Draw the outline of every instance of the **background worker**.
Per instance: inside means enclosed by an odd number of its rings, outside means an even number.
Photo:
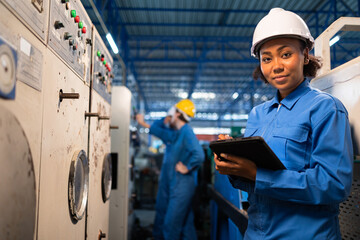
[[[160,138],[167,146],[171,145],[171,150],[167,154],[168,164],[166,169],[162,168],[161,172],[165,174],[168,178],[169,190],[168,199],[157,199],[157,206],[159,200],[163,204],[161,208],[166,210],[162,225],[162,236],[153,236],[157,239],[175,240],[178,239],[197,239],[196,230],[194,224],[194,215],[192,209],[192,202],[197,182],[196,183],[198,169],[204,160],[204,155],[203,150],[191,128],[188,124],[195,114],[195,106],[191,100],[186,99],[178,102],[171,111],[170,130],[165,124],[163,120],[155,121],[150,128],[150,133]],[[157,211],[156,214],[164,214]],[[157,215],[156,219],[160,218]]]
[[[255,136],[262,136],[287,169],[275,171],[259,168],[250,160],[234,156],[220,154],[229,161],[221,161],[215,156],[216,169],[222,174],[228,174],[233,187],[249,192],[248,225],[244,239],[341,239],[338,216],[339,212],[339,203],[346,200],[351,188],[352,174],[353,150],[347,111],[341,102],[333,96],[309,87],[309,81],[304,77],[314,77],[320,66],[320,61],[308,53],[312,48],[314,41],[305,22],[295,13],[276,8],[271,10],[258,24],[254,32],[253,43],[251,50],[252,55],[259,59],[259,66],[254,73],[255,79],[259,77],[277,89],[277,94],[273,99],[255,107],[250,113],[244,137]],[[228,138],[222,135],[221,139]],[[243,178],[250,180],[245,182]]]
[[[155,218],[153,228],[153,237],[156,239],[163,239],[163,234],[162,232],[164,220],[167,208],[170,190],[170,180],[172,177],[172,171],[170,170],[171,162],[170,158],[171,156],[171,146],[170,142],[163,141],[166,147],[165,148],[160,174],[158,185],[158,190],[156,199],[155,212]],[[156,121],[155,125],[156,124],[171,131],[177,131],[170,128],[169,125],[172,116],[175,112],[175,107],[171,107],[167,113],[167,116],[161,119]],[[151,126],[150,124],[146,123],[144,119],[144,115],[140,114],[137,114],[136,117],[137,122],[142,126],[146,128],[150,128]]]

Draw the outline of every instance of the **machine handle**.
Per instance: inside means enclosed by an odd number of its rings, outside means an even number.
[[[61,103],[63,99],[79,99],[80,96],[79,93],[63,93],[62,88],[59,92],[59,98]]]
[[[110,120],[110,116],[99,116],[98,119],[101,120]]]
[[[106,238],[106,233],[103,233],[100,229],[99,232],[98,240],[100,240],[104,238]]]
[[[97,113],[85,112],[85,117],[99,117],[99,113]]]

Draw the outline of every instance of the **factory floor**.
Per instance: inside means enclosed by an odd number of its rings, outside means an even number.
[[[134,209],[134,216],[135,220],[133,226],[131,240],[152,240],[152,232],[155,215],[155,210],[149,209]],[[210,232],[209,223],[210,219],[208,213],[205,213],[201,220],[199,218],[195,223],[196,229],[197,227],[197,232],[198,240],[210,240]],[[198,223],[202,220],[202,224]]]

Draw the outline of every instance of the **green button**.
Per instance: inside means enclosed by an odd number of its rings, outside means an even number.
[[[97,56],[100,57],[101,55],[101,53],[98,49],[97,54]]]
[[[76,10],[71,10],[71,16],[72,18],[76,17]]]
[[[78,26],[81,30],[83,27],[83,22],[81,20],[78,24]]]
[[[103,64],[106,65],[106,60],[105,61],[104,59]]]

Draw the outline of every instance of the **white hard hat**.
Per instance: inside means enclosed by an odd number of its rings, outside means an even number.
[[[257,58],[259,57],[258,54],[259,49],[263,43],[267,40],[279,37],[293,37],[298,38],[305,41],[310,51],[314,44],[314,39],[311,34],[304,20],[299,16],[291,11],[287,11],[281,8],[273,8],[266,16],[262,18],[255,28],[253,36],[253,40],[251,50],[251,55]]]

